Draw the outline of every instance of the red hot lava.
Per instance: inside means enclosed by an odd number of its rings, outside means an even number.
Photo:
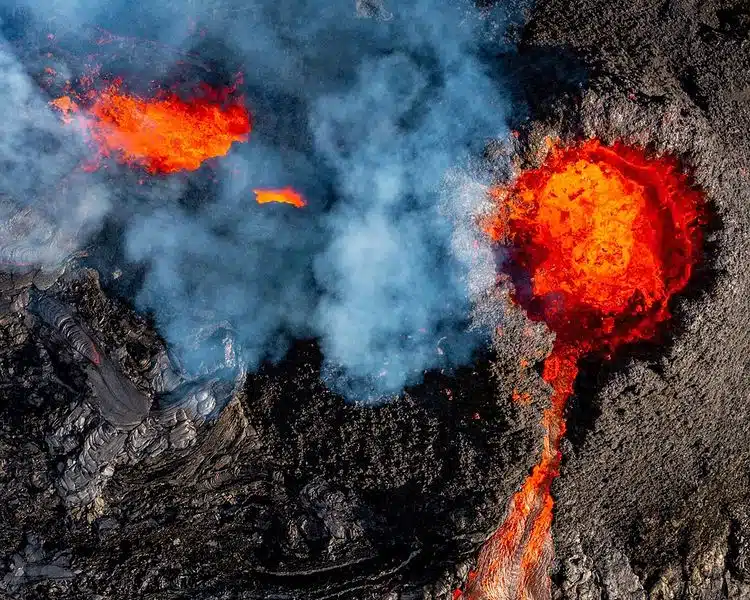
[[[91,89],[82,95],[73,94],[57,98],[49,103],[61,113],[65,124],[76,123],[81,127],[95,147],[99,157],[114,157],[129,165],[143,168],[152,175],[196,170],[208,159],[226,155],[233,143],[247,141],[251,128],[250,116],[241,98],[230,98],[236,88],[216,89],[202,84],[200,96],[185,101],[173,93],[162,93],[153,98],[147,99],[122,91],[122,83],[119,79],[102,90],[93,90],[93,79],[89,77],[85,80]],[[263,204],[272,202],[289,204],[299,208],[306,206],[304,198],[291,187],[277,189],[254,189],[257,202]],[[86,168],[98,168],[97,163]]]
[[[306,202],[302,196],[291,187],[287,187],[279,189],[254,189],[257,204],[276,203],[282,203],[289,204],[297,208],[302,208],[306,206]]]
[[[64,122],[71,123],[76,118],[96,146],[100,155],[108,157],[113,155],[124,163],[142,167],[152,174],[166,174],[186,170],[197,170],[206,159],[226,155],[233,142],[245,142],[251,129],[249,113],[239,98],[227,103],[225,92],[204,86],[202,95],[185,101],[173,93],[163,93],[154,98],[147,99],[124,92],[119,79],[102,90],[91,90],[85,94],[85,101],[91,104],[83,112],[80,107],[82,99],[64,95],[50,103],[63,114]]]
[[[593,352],[607,358],[623,344],[654,338],[660,325],[670,318],[669,299],[685,287],[700,256],[702,243],[703,198],[679,171],[677,161],[671,157],[649,158],[643,150],[617,143],[607,148],[594,139],[572,147],[553,147],[542,167],[524,172],[512,185],[491,190],[498,210],[483,226],[491,240],[508,246],[514,270],[514,300],[525,309],[532,320],[545,321],[556,337],[552,354],[544,362],[543,377],[552,387],[551,407],[544,412],[545,439],[541,459],[509,505],[505,521],[481,550],[476,571],[471,575],[464,594],[470,600],[537,600],[551,597],[549,570],[553,556],[551,528],[554,502],[549,490],[560,466],[560,441],[565,432],[564,409],[573,389],[580,357]]]

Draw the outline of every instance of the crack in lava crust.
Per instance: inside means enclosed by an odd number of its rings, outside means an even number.
[[[542,599],[551,597],[549,571],[553,557],[551,529],[554,502],[549,489],[560,468],[560,441],[565,432],[564,410],[572,393],[580,357],[593,353],[609,358],[622,344],[655,339],[661,325],[670,318],[669,299],[684,288],[701,253],[705,203],[701,193],[692,188],[673,157],[648,158],[644,150],[619,143],[606,147],[595,139],[570,147],[553,147],[541,168],[525,171],[509,187],[497,187],[491,192],[498,209],[482,226],[492,240],[509,248],[509,272],[514,284],[514,300],[525,309],[532,320],[543,320],[556,335],[552,353],[545,361],[542,377],[552,386],[551,406],[544,413],[543,424],[546,431],[541,459],[509,504],[505,521],[481,550],[476,571],[470,575],[464,596],[472,600]]]

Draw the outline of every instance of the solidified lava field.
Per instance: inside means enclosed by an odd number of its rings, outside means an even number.
[[[167,2],[156,8],[119,2],[44,3],[0,1],[0,102],[5,141],[0,141],[0,599],[545,600],[747,598],[750,594],[750,201],[750,9],[742,0],[463,2],[340,0],[325,6],[310,2]]]

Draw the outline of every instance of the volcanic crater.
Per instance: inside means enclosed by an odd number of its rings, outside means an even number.
[[[490,58],[498,81],[513,81],[509,95],[511,135],[485,146],[482,170],[495,175],[483,191],[483,213],[471,216],[495,257],[496,283],[472,299],[471,322],[492,335],[467,366],[427,369],[422,380],[380,405],[347,401],[326,386],[325,350],[318,338],[295,338],[280,358],[240,369],[228,322],[207,323],[194,342],[221,359],[222,369],[190,369],[166,342],[157,320],[139,308],[130,291],[142,284],[143,266],[109,268],[125,243],[116,224],[107,223],[88,249],[49,269],[12,259],[18,234],[35,217],[35,205],[0,224],[0,332],[0,592],[12,599],[195,598],[428,600],[433,599],[743,598],[750,594],[749,427],[745,406],[750,397],[748,156],[750,147],[748,12],[739,2],[631,2],[542,0],[525,9],[513,46]],[[304,211],[308,203],[286,180],[270,190],[275,208]],[[351,4],[374,25],[399,16],[395,6]],[[197,213],[211,184],[195,179],[185,204]]]

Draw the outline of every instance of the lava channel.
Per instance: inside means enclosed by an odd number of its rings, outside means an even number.
[[[541,458],[519,491],[511,499],[505,521],[481,549],[476,569],[470,576],[462,596],[472,600],[540,600],[552,596],[549,572],[553,558],[551,531],[554,503],[550,489],[561,463],[560,442],[566,428],[564,413],[568,398],[572,395],[580,358],[593,353],[607,360],[623,344],[654,339],[663,323],[670,318],[669,302],[672,296],[684,289],[702,252],[703,194],[691,187],[673,157],[648,158],[644,150],[618,143],[608,147],[594,139],[569,148],[553,146],[543,166],[523,172],[511,185],[492,189],[497,209],[483,227],[492,240],[508,249],[514,301],[524,308],[531,320],[544,321],[556,335],[552,353],[544,362],[543,377],[552,387],[551,405],[542,416],[546,432]]]
[[[124,92],[119,79],[102,90],[90,90],[81,97],[70,95],[54,99],[50,104],[62,113],[64,122],[78,124],[94,144],[100,157],[114,157],[127,164],[141,167],[151,174],[165,174],[198,169],[205,160],[226,155],[233,143],[247,141],[251,129],[250,116],[239,97],[228,101],[226,92],[203,86],[200,97],[184,100],[173,93],[162,93],[153,98],[148,99]],[[90,104],[85,110],[81,108],[82,103]]]

